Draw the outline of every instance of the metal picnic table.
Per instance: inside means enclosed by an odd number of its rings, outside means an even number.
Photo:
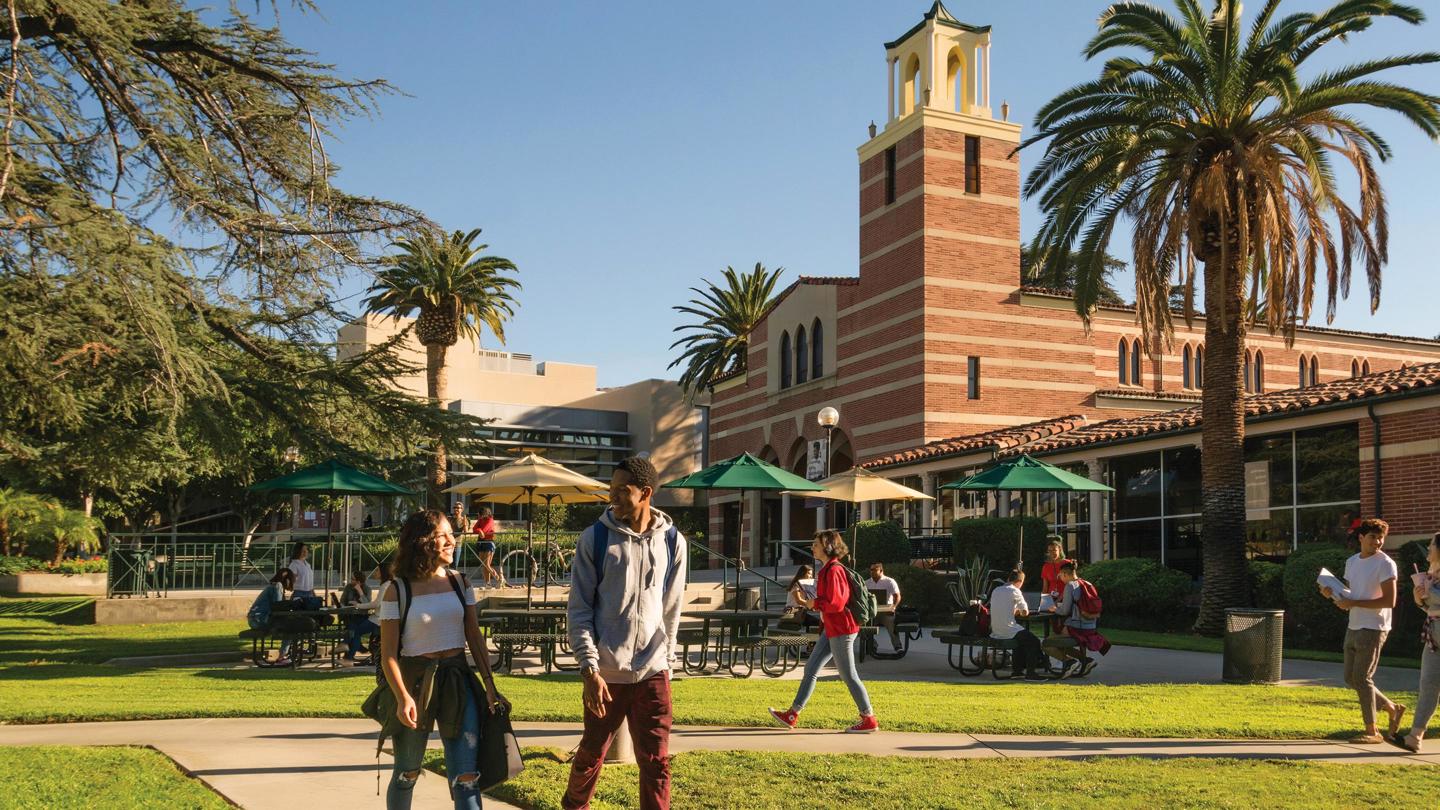
[[[742,674],[736,671],[736,643],[743,638],[764,637],[770,620],[781,618],[784,614],[779,612],[760,610],[715,609],[682,612],[682,617],[701,620],[702,627],[697,636],[694,631],[681,631],[682,640],[693,639],[698,642],[700,649],[699,661],[692,664],[688,655],[682,654],[682,667],[686,673],[694,675],[706,674],[709,670],[710,651],[713,647],[715,671],[726,671],[738,677],[747,677],[753,668],[747,660],[747,670]],[[718,623],[720,629],[712,631],[712,623]],[[769,672],[762,658],[762,668]]]

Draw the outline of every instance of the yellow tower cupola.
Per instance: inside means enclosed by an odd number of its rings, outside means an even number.
[[[960,21],[951,14],[940,1],[936,1],[920,22],[897,39],[886,44],[888,98],[887,127],[920,109],[926,108],[991,119],[989,91],[990,26],[975,26]]]

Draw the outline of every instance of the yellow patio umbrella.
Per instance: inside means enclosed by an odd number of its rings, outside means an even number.
[[[597,502],[605,499],[599,492],[608,490],[607,484],[580,474],[531,452],[521,458],[447,488],[446,492],[469,493],[481,493],[490,500],[513,503],[527,502],[527,552],[533,560],[533,506],[536,498],[574,498],[570,502]],[[527,606],[532,602],[533,576],[527,575]],[[548,576],[544,587],[548,596]]]
[[[921,491],[905,486],[860,467],[853,467],[845,471],[816,482],[823,490],[815,492],[788,492],[784,494],[801,495],[858,504],[862,502],[881,500],[935,500]],[[852,552],[858,563],[858,550],[854,546],[858,541],[858,532],[854,531],[854,522],[852,519]]]

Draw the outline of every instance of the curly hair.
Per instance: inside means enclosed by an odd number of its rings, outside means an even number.
[[[835,530],[823,530],[815,533],[813,540],[822,543],[825,556],[832,560],[845,557],[849,551],[841,533]]]
[[[1361,535],[1377,533],[1383,536],[1388,534],[1389,527],[1387,522],[1378,518],[1372,518],[1361,521],[1357,529],[1357,535]]]
[[[652,462],[646,458],[638,456],[631,456],[625,458],[617,464],[616,469],[625,471],[629,477],[629,483],[639,488],[649,488],[655,490],[658,486],[658,473]]]
[[[441,510],[426,509],[411,514],[400,528],[393,573],[397,578],[412,579],[430,575],[440,566],[440,546],[436,533],[442,522],[448,523],[448,518]]]

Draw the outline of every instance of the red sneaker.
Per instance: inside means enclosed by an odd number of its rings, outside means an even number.
[[[778,711],[773,708],[769,708],[769,713],[771,717],[789,729],[795,729],[798,719],[798,713],[790,709],[783,711]]]
[[[862,715],[857,723],[846,730],[847,733],[870,733],[878,730],[878,721],[875,715]]]

